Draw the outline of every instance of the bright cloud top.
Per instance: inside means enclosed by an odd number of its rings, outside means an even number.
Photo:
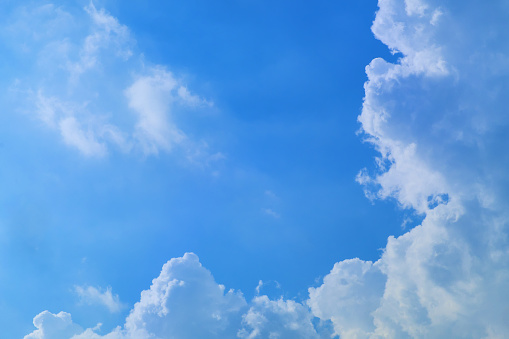
[[[401,56],[397,64],[375,59],[366,68],[368,77],[362,113],[359,117],[364,137],[380,152],[375,171],[362,170],[357,178],[370,198],[393,198],[404,208],[412,209],[424,217],[423,223],[398,238],[390,237],[381,258],[375,263],[356,259],[337,262],[318,288],[310,288],[307,304],[258,296],[248,303],[239,291],[226,291],[199,262],[194,254],[170,260],[127,317],[125,325],[108,334],[104,338],[215,338],[311,338],[325,335],[313,317],[332,322],[335,334],[343,338],[440,338],[453,337],[476,338],[501,338],[509,334],[509,324],[506,317],[509,300],[508,191],[508,100],[507,92],[509,69],[509,6],[502,0],[480,3],[475,1],[401,0],[379,0],[379,8],[372,28],[376,37]],[[168,148],[179,141],[182,135],[172,124],[167,112],[168,102],[159,102],[157,98],[173,99],[162,94],[175,89],[182,100],[189,96],[164,73],[141,76],[126,92],[130,107],[138,113],[136,138],[143,141],[145,152]],[[72,333],[77,338],[101,338],[91,329],[84,331],[72,322],[68,314],[43,312],[33,320],[37,330],[25,338],[51,338],[45,333]],[[101,150],[98,133],[88,131],[77,137],[76,144],[91,143],[90,149]],[[76,122],[70,119],[64,127],[78,129]],[[145,104],[152,96],[156,102],[149,110]],[[139,98],[129,94],[133,87]]]
[[[32,9],[23,9],[9,27],[13,32],[14,37],[21,35],[19,28],[22,22],[39,22],[40,26],[31,28],[47,33],[38,35],[32,34],[22,38],[30,45],[30,54],[37,57],[28,61],[36,66],[36,71],[28,76],[32,80],[18,79],[14,86],[21,100],[26,100],[26,94],[33,104],[24,110],[34,111],[45,125],[59,133],[63,142],[88,157],[105,157],[112,148],[125,153],[135,151],[148,155],[173,151],[177,145],[186,157],[199,154],[193,161],[208,161],[210,156],[201,140],[192,141],[176,124],[175,115],[189,109],[211,107],[211,103],[190,92],[186,85],[163,66],[147,66],[142,55],[136,53],[136,43],[128,28],[103,10],[99,10],[91,3],[85,8],[88,18],[82,22],[71,14],[58,7],[47,5]],[[88,31],[89,35],[81,36],[80,31]]]
[[[247,303],[241,292],[232,290],[226,291],[224,286],[216,283],[211,273],[201,265],[196,254],[188,253],[182,257],[172,259],[163,266],[160,276],[153,280],[150,289],[143,291],[139,302],[135,304],[126,320],[124,325],[103,336],[98,334],[98,328],[85,330],[77,324],[73,323],[70,314],[63,312],[56,314],[45,311],[34,318],[34,325],[38,329],[24,338],[52,339],[69,338],[78,339],[121,338],[138,339],[161,338],[312,338],[320,338],[312,323],[313,317],[307,306],[290,300],[271,300],[266,296],[256,296],[251,303]]]
[[[489,3],[415,0],[381,0],[373,28],[375,35],[391,49],[403,55],[396,65],[377,58],[366,68],[369,80],[366,84],[363,111],[359,118],[366,138],[380,153],[378,172],[370,176],[365,169],[357,178],[371,198],[394,198],[403,208],[411,208],[425,216],[423,223],[399,238],[390,237],[381,259],[374,264],[357,260],[338,263],[319,288],[310,288],[310,303],[316,316],[332,320],[336,333],[345,338],[386,337],[390,338],[427,337],[500,338],[509,332],[507,322],[503,317],[509,297],[505,287],[509,282],[507,230],[508,221],[507,208],[507,142],[507,83],[508,67],[507,20],[509,9],[504,1],[493,1]]]

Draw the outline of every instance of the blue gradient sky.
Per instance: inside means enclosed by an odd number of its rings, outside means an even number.
[[[373,151],[356,134],[363,95],[364,67],[377,55],[392,59],[386,48],[369,31],[376,7],[376,1],[322,3],[296,2],[232,1],[220,4],[204,1],[150,3],[143,1],[96,1],[95,7],[104,9],[130,30],[135,57],[149,65],[161,65],[183,80],[193,92],[214,103],[213,107],[195,108],[176,117],[182,129],[226,158],[207,166],[190,164],[173,152],[154,155],[124,154],[116,150],[101,158],[87,157],[64,143],[30,113],[24,91],[48,87],[65,92],[66,77],[56,72],[48,75],[38,59],[41,46],[53,37],[31,38],[30,25],[14,34],[4,27],[1,67],[3,83],[1,130],[2,272],[2,328],[12,328],[12,336],[19,336],[31,327],[31,317],[44,309],[69,311],[82,326],[93,326],[103,314],[95,316],[73,296],[73,285],[111,286],[126,304],[133,305],[167,259],[194,251],[219,282],[252,297],[259,280],[279,282],[281,289],[272,293],[303,299],[316,278],[324,275],[336,261],[356,256],[376,261],[388,235],[401,233],[402,213],[391,203],[370,203],[354,179],[360,168],[372,165]],[[65,38],[78,45],[87,32],[86,2],[55,2],[53,7],[79,18]],[[46,2],[34,1],[21,4],[14,2],[2,4],[4,21],[11,24]],[[73,94],[84,97],[91,91],[118,91],[88,78]],[[123,82],[127,72],[120,67],[100,70],[103,79],[111,79],[110,87]],[[89,105],[115,111],[116,98],[100,97]],[[113,315],[104,326],[115,324],[123,316]]]
[[[148,331],[162,338],[207,336],[252,338],[278,334],[283,338],[367,337],[449,337],[461,328],[475,337],[494,337],[509,328],[486,314],[502,312],[504,278],[491,282],[484,277],[509,272],[507,256],[506,161],[503,151],[507,129],[505,89],[509,51],[504,34],[509,10],[502,0],[486,6],[468,0],[463,7],[452,1],[417,0],[303,1],[232,0],[228,1],[33,1],[2,1],[0,37],[1,107],[0,134],[0,329],[7,338],[98,338],[148,338],[133,330]],[[144,303],[161,282],[171,285],[173,276],[185,292],[174,292],[160,304],[182,312],[164,320],[152,318]],[[134,326],[136,316],[159,325],[149,328]],[[57,321],[67,321],[64,332],[48,335]],[[255,314],[271,324],[258,329]],[[200,323],[198,309],[212,309]],[[472,294],[485,296],[470,305]],[[202,326],[186,325],[190,317]]]

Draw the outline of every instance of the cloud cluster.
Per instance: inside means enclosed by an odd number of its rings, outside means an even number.
[[[507,78],[509,74],[507,32],[509,9],[505,1],[492,1],[488,4],[471,1],[395,0],[380,0],[378,12],[372,28],[376,37],[401,56],[398,63],[392,64],[380,59],[374,59],[366,69],[369,80],[365,85],[365,97],[362,113],[359,118],[364,136],[380,153],[377,170],[372,173],[364,169],[357,178],[370,198],[393,198],[404,208],[411,208],[425,217],[421,225],[398,238],[390,237],[381,259],[374,264],[357,260],[338,263],[319,288],[310,289],[310,304],[318,318],[332,320],[336,332],[343,338],[415,338],[438,337],[499,338],[509,333],[508,323],[501,314],[506,314],[509,297],[505,287],[509,284],[508,203],[507,145],[508,115]]]
[[[508,334],[509,276],[508,210],[509,195],[509,137],[508,93],[509,79],[509,4],[501,0],[480,3],[476,1],[400,0],[380,0],[377,14],[372,28],[375,36],[401,57],[396,64],[375,58],[368,66],[363,109],[359,118],[363,137],[379,151],[375,169],[361,171],[357,178],[371,199],[393,199],[404,208],[411,209],[424,217],[422,224],[399,237],[390,237],[381,257],[376,263],[355,259],[338,262],[324,279],[321,286],[309,289],[307,305],[288,300],[271,300],[265,296],[257,296],[248,304],[240,292],[225,291],[200,264],[196,256],[191,254],[169,261],[132,310],[124,325],[104,337],[89,329],[85,331],[73,324],[68,314],[43,312],[33,320],[37,330],[25,338],[59,338],[56,333],[76,334],[75,338],[215,338],[306,338],[323,337],[312,316],[332,323],[335,334],[343,338],[502,338]],[[179,140],[178,130],[168,123],[165,130],[148,131],[166,116],[164,108],[154,106],[149,112],[159,112],[152,116],[143,110],[141,102],[174,88],[183,100],[189,96],[163,74],[140,77],[133,87],[141,94],[148,88],[156,89],[135,99],[126,91],[131,107],[140,116],[136,131],[150,153],[155,148],[168,148]],[[86,132],[79,140],[94,140]],[[71,119],[66,128],[76,128]],[[161,138],[162,134],[173,136],[169,139]]]
[[[73,323],[70,313],[62,312],[54,314],[48,311],[43,311],[34,318],[33,323],[37,330],[25,336],[24,339],[44,339],[48,338],[55,339],[68,339],[79,333],[83,333],[83,329],[78,325]]]
[[[46,310],[34,318],[35,331],[25,337],[25,339],[56,339],[60,338],[87,339],[108,338],[106,339],[200,338],[320,338],[313,325],[311,312],[307,306],[291,300],[271,300],[266,296],[256,296],[251,303],[247,303],[241,292],[232,290],[226,291],[224,286],[216,283],[211,273],[201,265],[197,256],[192,253],[186,253],[183,257],[170,259],[163,267],[159,276],[154,279],[149,289],[142,292],[140,301],[135,304],[128,316],[123,327],[118,327],[108,334],[102,335],[98,334],[98,328],[85,330],[73,323],[69,314],[62,312],[54,315]],[[84,290],[82,294],[103,300],[104,296],[99,298],[95,290]]]
[[[23,53],[27,64],[24,68],[35,70],[26,78],[16,79],[13,86],[20,95],[20,102],[28,101],[33,104],[24,110],[36,115],[46,126],[59,133],[63,142],[87,157],[104,157],[113,149],[126,153],[137,152],[146,155],[175,151],[176,146],[187,159],[196,162],[205,162],[218,158],[209,154],[205,143],[190,138],[177,125],[175,117],[178,113],[193,108],[206,108],[213,105],[190,91],[182,81],[161,65],[147,66],[142,54],[136,52],[136,43],[128,28],[102,9],[98,10],[92,2],[84,8],[85,17],[74,15],[57,6],[47,5],[31,8],[22,8],[12,15],[12,22],[4,29],[12,33],[12,38],[3,38],[11,43],[14,53]],[[24,45],[17,45],[10,40],[24,40]]]

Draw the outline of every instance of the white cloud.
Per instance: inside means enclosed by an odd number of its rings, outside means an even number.
[[[44,311],[33,320],[37,329],[26,338],[48,339],[63,338],[84,339],[108,339],[207,338],[320,338],[312,322],[313,318],[309,309],[306,305],[290,300],[271,300],[266,296],[257,296],[248,304],[240,291],[226,290],[224,286],[216,283],[211,273],[201,265],[197,256],[192,253],[186,253],[183,257],[171,259],[163,267],[159,276],[153,280],[149,289],[142,292],[140,300],[131,310],[123,327],[118,327],[104,336],[97,334],[97,329],[84,329],[73,323],[69,314],[62,312],[57,315]],[[85,301],[113,306],[118,304],[118,297],[112,295],[111,290],[102,292],[92,287],[77,287],[77,291]]]
[[[209,106],[213,106],[213,104],[198,96],[190,92],[187,87],[180,85],[177,92],[179,97],[186,105],[193,106],[203,106],[201,105]]]
[[[41,120],[49,126],[54,128],[56,125],[56,117],[57,113],[56,110],[60,108],[62,110],[61,106],[56,98],[48,98],[43,95],[41,91],[37,92],[36,107],[36,112]]]
[[[75,117],[69,117],[62,119],[59,123],[59,128],[61,132],[64,142],[79,149],[82,153],[88,156],[96,155],[98,156],[102,156],[106,154],[106,146],[98,142],[95,137],[93,131],[84,131]]]
[[[360,173],[357,180],[364,185],[369,197],[394,198],[405,208],[414,209],[425,217],[421,224],[398,238],[390,237],[381,259],[373,264],[359,260],[338,262],[319,288],[310,290],[310,305],[315,315],[332,321],[336,332],[346,338],[416,338],[439,337],[489,338],[503,337],[509,330],[509,326],[500,314],[506,314],[509,297],[505,287],[509,283],[508,202],[507,147],[509,143],[506,86],[508,68],[509,45],[505,37],[493,32],[507,32],[507,5],[502,1],[492,1],[488,5],[464,0],[459,11],[455,3],[429,0],[381,0],[373,28],[375,35],[390,48],[404,54],[399,62],[393,65],[381,59],[374,59],[366,69],[369,80],[365,85],[365,101],[359,120],[366,138],[380,153],[377,169],[371,176],[366,169]]]
[[[76,81],[80,75],[90,69],[96,67],[101,49],[113,49],[116,55],[124,59],[128,59],[133,53],[130,46],[132,44],[129,31],[127,27],[119,23],[118,20],[107,13],[102,8],[99,12],[91,1],[85,9],[92,20],[94,32],[86,37],[79,53],[79,60],[76,62],[69,62],[68,67],[72,81]]]
[[[69,339],[74,335],[83,332],[83,329],[79,326],[73,323],[70,314],[65,312],[61,312],[57,314],[53,314],[48,311],[43,311],[34,318],[33,323],[37,330],[25,336],[24,339]]]
[[[66,144],[79,150],[83,155],[88,156],[101,157],[107,155],[107,147],[105,141],[108,137],[122,148],[129,147],[126,141],[116,127],[110,125],[96,118],[87,111],[86,107],[73,105],[72,103],[63,102],[55,97],[46,97],[40,90],[36,97],[36,112],[40,119],[49,127],[58,130],[63,140]]]
[[[264,284],[262,280],[259,280],[257,287],[255,288],[256,294],[257,295],[261,294],[260,293],[260,291]]]
[[[295,301],[279,299],[277,300],[270,300],[267,296],[263,295],[254,298],[247,313],[243,315],[243,321],[242,319],[243,328],[238,332],[237,337],[242,338],[250,339],[259,338],[320,338],[312,322],[313,318],[307,307]]]
[[[71,15],[61,8],[53,4],[46,4],[39,6],[21,6],[14,11],[5,24],[4,29],[0,32],[0,36],[4,38],[6,44],[17,49],[21,54],[31,54],[49,39],[62,40],[62,27],[71,27],[74,19]],[[15,36],[14,40],[7,39]]]
[[[120,312],[125,306],[121,303],[118,295],[112,293],[111,287],[109,287],[103,291],[102,290],[92,286],[75,286],[75,291],[78,295],[81,302],[90,305],[101,305],[106,307],[111,313]]]
[[[71,14],[60,7],[49,5],[31,9],[21,8],[13,12],[11,22],[6,24],[4,29],[12,34],[1,38],[12,45],[13,53],[23,53],[28,55],[23,59],[28,73],[15,80],[20,106],[24,106],[27,92],[31,106],[25,109],[34,113],[45,124],[59,133],[63,142],[88,157],[102,157],[110,153],[112,148],[125,153],[140,152],[146,155],[172,152],[187,162],[205,167],[221,156],[220,152],[211,152],[206,142],[189,137],[177,125],[176,114],[191,108],[196,110],[210,108],[213,104],[192,91],[163,66],[149,66],[142,54],[136,51],[136,41],[132,38],[128,27],[122,24],[103,9],[97,9],[91,1],[83,12]],[[18,41],[25,41],[22,47]]]
[[[154,68],[150,75],[139,77],[125,92],[128,102],[129,107],[137,114],[138,118],[136,126],[136,136],[143,148],[145,153],[158,153],[158,149],[169,151],[174,144],[182,143],[186,138],[185,134],[177,128],[171,117],[172,113],[171,109],[175,100],[175,96],[174,92],[178,90],[178,83],[172,74],[161,68]]]
[[[241,293],[233,290],[225,291],[225,287],[216,283],[209,271],[202,267],[197,256],[191,253],[187,253],[181,258],[174,258],[165,264],[158,278],[154,279],[150,289],[142,292],[140,301],[136,303],[126,320],[125,329],[129,334],[140,333],[150,333],[162,338],[176,337],[181,338],[221,338],[228,333],[237,328],[240,321],[241,312],[247,305]]]

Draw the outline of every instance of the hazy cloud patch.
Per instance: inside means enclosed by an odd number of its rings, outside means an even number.
[[[119,312],[125,307],[120,301],[118,294],[113,294],[110,286],[104,290],[91,286],[75,286],[75,293],[80,297],[80,302],[85,304],[92,305],[100,305],[106,307],[109,311],[113,313]]]
[[[15,79],[16,95],[25,108],[24,111],[31,112],[47,126],[59,133],[63,142],[88,157],[103,157],[114,151],[152,155],[162,152],[171,153],[188,163],[209,166],[220,152],[213,152],[205,141],[189,137],[178,125],[175,116],[190,110],[209,110],[214,104],[195,93],[163,65],[150,65],[139,51],[128,27],[103,9],[98,9],[91,1],[81,12],[71,13],[61,7],[50,5],[33,8],[20,7],[13,12],[11,22],[5,24],[4,30],[12,32],[12,36],[3,36],[13,53],[23,54],[24,69],[31,73]],[[17,41],[26,41],[21,46]]]

